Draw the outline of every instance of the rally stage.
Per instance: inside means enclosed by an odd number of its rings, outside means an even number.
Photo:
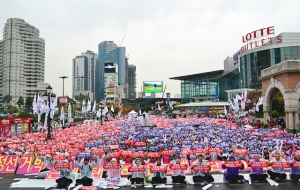
[[[56,187],[56,183],[55,180],[51,179],[47,179],[43,180],[39,179],[32,179],[26,178],[26,176],[23,177],[25,178],[14,178],[14,182],[10,184],[10,188],[43,189],[51,189],[51,187]],[[268,183],[255,183],[255,182],[250,185],[248,184],[250,183],[242,184],[227,184],[227,183],[223,181],[223,174],[221,173],[219,174],[212,174],[215,180],[216,181],[211,184],[213,185],[210,189],[244,189],[248,189],[248,187],[251,189],[267,189],[267,187],[273,187]],[[189,188],[194,186],[198,188],[203,188],[206,184],[184,185],[172,184],[171,176],[167,176],[167,184],[168,184],[174,188],[176,188],[180,185],[180,188],[189,189]],[[121,178],[121,181],[119,185],[121,188],[130,187],[130,181],[127,180],[127,178]],[[287,178],[288,180],[280,183],[278,187],[285,186],[290,184],[297,185],[297,188],[299,188],[299,184],[289,182],[289,178]],[[100,186],[101,188],[101,184],[104,180],[103,178],[101,179],[94,179],[93,186]],[[192,177],[193,176],[190,175],[186,176],[186,181],[189,182],[193,182]],[[249,174],[243,174],[245,178],[245,179],[249,179]],[[228,188],[221,188],[219,187],[224,185],[228,186],[226,187]],[[75,186],[74,182],[70,187],[74,187]],[[146,182],[145,186],[149,185]],[[288,177],[289,173],[287,173]],[[137,187],[140,188],[142,187]]]

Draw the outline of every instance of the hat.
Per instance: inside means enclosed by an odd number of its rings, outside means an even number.
[[[69,153],[67,152],[65,152],[65,156],[68,157],[69,157]]]
[[[114,162],[118,161],[114,158],[113,158],[109,161],[111,162],[116,161]]]

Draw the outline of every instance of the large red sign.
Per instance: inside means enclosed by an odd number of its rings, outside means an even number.
[[[196,165],[193,167],[193,171],[202,171],[209,172],[211,169],[211,167],[207,165]]]
[[[163,166],[154,166],[150,168],[150,171],[153,172],[167,172],[167,167]]]
[[[263,46],[267,45],[268,42],[270,45],[276,43],[280,43],[282,42],[282,38],[281,36],[277,36],[275,39],[275,31],[274,26],[269,26],[271,27],[262,28],[248,33],[244,36],[242,36],[242,41],[244,44],[241,48],[241,52],[245,52],[245,51],[249,50]]]
[[[242,163],[239,159],[238,161],[226,161],[225,163],[225,167],[228,168],[233,168],[238,167],[238,168],[242,167]]]
[[[272,162],[272,168],[289,168],[290,167],[288,162]]]
[[[257,168],[268,167],[268,163],[265,161],[260,161],[256,162],[251,162],[251,167],[253,168]]]
[[[187,164],[171,164],[170,167],[171,170],[186,170],[187,168]]]

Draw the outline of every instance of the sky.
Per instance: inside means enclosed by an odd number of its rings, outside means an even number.
[[[88,50],[98,53],[98,43],[108,40],[120,43],[125,33],[126,35],[123,44],[126,48],[126,53],[129,57],[129,64],[137,65],[137,91],[140,91],[143,81],[163,81],[167,85],[166,92],[171,93],[171,97],[180,93],[180,81],[168,79],[173,77],[224,69],[223,61],[239,50],[242,45],[242,36],[257,29],[274,26],[276,35],[282,32],[300,32],[299,17],[300,19],[299,0],[246,0],[242,1],[238,0],[106,0],[0,0],[0,28],[3,28],[8,18],[21,18],[40,30],[40,37],[45,39],[45,82],[50,84],[57,95],[62,95],[62,81],[59,76],[69,76],[65,81],[65,94],[72,96],[72,59]],[[156,97],[161,97],[163,93],[159,93]]]

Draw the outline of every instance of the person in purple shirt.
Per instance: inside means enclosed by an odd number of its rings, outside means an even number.
[[[266,161],[262,159],[261,160],[260,155],[254,155],[254,160],[253,160],[249,162],[249,166],[250,168],[251,166],[251,169],[251,171],[250,175],[251,181],[255,181],[264,182],[267,180],[265,179],[269,177],[268,176],[266,173],[264,173],[263,167],[253,167],[252,168],[251,165],[252,162],[257,162]]]
[[[290,164],[291,167],[290,172],[290,178],[293,180],[291,181],[298,182],[300,178],[300,168],[296,167],[293,167],[294,162],[300,162],[300,155],[296,155],[295,154],[294,159]]]
[[[230,183],[243,183],[248,181],[246,180],[245,180],[243,175],[239,175],[239,170],[243,170],[244,169],[244,165],[242,162],[242,167],[234,167],[226,168],[225,164],[222,164],[222,168],[227,170],[226,171],[224,174],[224,176],[225,180],[229,182]],[[232,154],[229,158],[229,161],[236,161],[235,157]]]

